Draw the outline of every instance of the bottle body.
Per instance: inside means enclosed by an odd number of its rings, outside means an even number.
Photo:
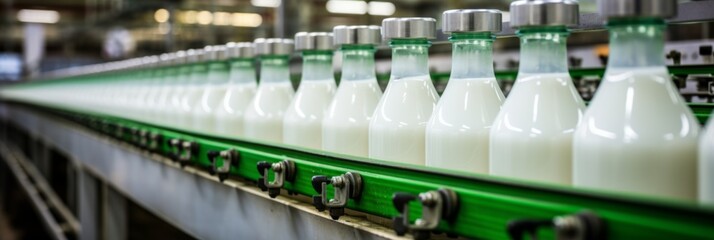
[[[322,150],[362,157],[368,157],[368,141],[369,123],[375,108],[380,99],[382,92],[376,80],[374,66],[374,46],[342,46],[343,65],[341,82],[337,89],[334,97],[328,108],[322,124]]]
[[[256,93],[257,87],[255,76],[255,70],[252,59],[240,59],[231,62],[230,81],[229,86],[223,98],[218,104],[216,114],[216,130],[217,134],[227,137],[242,137],[244,134],[243,128],[244,122],[244,113],[246,108]]]
[[[697,195],[697,151],[699,124],[674,85],[664,64],[662,32],[663,25],[647,25],[643,26],[625,26],[611,27],[611,57],[603,80],[583,118],[583,125],[577,129],[574,141],[574,184],[578,186],[694,201]]]
[[[283,122],[284,114],[292,99],[294,94],[293,87],[289,80],[288,60],[287,56],[264,56],[261,60],[261,80],[256,91],[255,95],[245,110],[244,117],[244,131],[245,137],[258,140],[276,143],[281,143],[283,138]]]
[[[521,43],[521,61],[516,81],[492,127],[489,147],[490,151],[489,174],[560,184],[570,184],[572,180],[572,135],[582,116],[585,106],[583,101],[577,92],[567,69],[567,51],[565,45],[566,29],[555,31],[549,30],[520,33]]]
[[[228,88],[229,70],[227,62],[221,61],[213,61],[208,64],[208,73],[204,81],[208,81],[204,86],[200,99],[194,107],[193,117],[192,122],[193,126],[193,130],[210,134],[217,134],[215,124],[216,112],[216,108],[224,97]]]
[[[194,63],[191,67],[190,79],[181,97],[181,111],[179,119],[180,122],[179,127],[185,130],[193,130],[193,115],[197,104],[201,99],[204,89],[205,80],[208,70],[207,66],[203,63]]]
[[[426,130],[426,165],[441,168],[478,173],[488,173],[489,153],[489,138],[491,125],[501,108],[502,103],[505,97],[499,87],[493,72],[492,47],[492,40],[490,35],[474,39],[458,40],[458,34],[453,34],[452,39],[454,47],[451,78],[428,123]]]
[[[298,146],[315,149],[321,149],[322,139],[322,120],[335,92],[336,86],[332,69],[332,51],[320,51],[322,52],[311,53],[305,52],[303,55],[304,60],[303,65],[303,76],[300,85],[285,114],[283,124],[283,143]]]

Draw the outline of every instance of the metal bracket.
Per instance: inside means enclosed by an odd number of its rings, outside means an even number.
[[[400,192],[396,193],[392,196],[393,205],[400,214],[393,218],[393,227],[398,236],[403,236],[410,229],[415,239],[429,239],[431,231],[436,229],[441,219],[453,224],[460,206],[458,195],[453,191],[449,189],[438,189],[440,190],[426,192],[415,195],[408,193],[404,193]],[[409,210],[408,203],[415,200],[419,201],[422,206],[422,216],[412,224],[409,221]]]
[[[337,176],[331,178],[323,175],[313,176],[311,181],[313,187],[320,195],[313,196],[313,205],[320,211],[328,209],[333,220],[337,220],[340,216],[344,215],[344,207],[346,206],[348,199],[358,200],[361,196],[363,183],[361,175],[355,172],[347,172],[347,173]],[[334,188],[334,198],[328,200],[326,185],[328,184],[332,184]]]
[[[150,132],[149,140],[148,149],[152,151],[157,151],[161,150],[161,144],[163,141],[163,136],[160,134],[156,132],[152,132],[151,134]]]
[[[283,186],[286,181],[291,182],[295,180],[296,167],[294,162],[289,160],[284,160],[277,163],[271,163],[263,161],[257,163],[257,167],[258,171],[261,176],[258,180],[257,184],[259,188],[263,191],[268,191],[269,197],[274,198],[280,194],[280,190]],[[274,180],[271,182],[268,181],[268,170],[272,170],[275,174]]]
[[[515,240],[524,238],[522,237],[527,234],[530,239],[537,239],[537,233],[540,228],[553,228],[555,231],[556,239],[561,240],[587,240],[606,239],[606,222],[592,211],[585,210],[575,214],[543,219],[519,219],[513,220],[508,223],[507,230],[510,238]]]
[[[190,141],[183,141],[179,139],[169,139],[169,145],[174,150],[170,155],[173,159],[179,163],[182,167],[188,164],[192,159],[194,154],[198,153],[199,147],[198,143]]]
[[[147,148],[149,144],[149,131],[144,129],[138,130],[138,134],[137,132],[138,138],[138,146],[142,147]]]
[[[206,154],[211,164],[208,170],[211,175],[218,175],[219,181],[223,181],[228,178],[231,165],[232,166],[236,166],[239,160],[240,156],[240,152],[234,149],[228,149],[230,150],[219,151],[210,151]],[[224,161],[220,167],[216,167],[216,158],[221,157]]]
[[[130,129],[129,127],[130,136],[131,134],[131,138],[130,140],[132,144],[134,144],[138,145],[140,140],[139,131],[140,130],[135,127],[131,127]]]

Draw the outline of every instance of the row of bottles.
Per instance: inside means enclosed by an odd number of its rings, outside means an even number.
[[[70,108],[123,117],[197,133],[285,144],[374,159],[589,188],[609,190],[692,201],[698,197],[704,202],[714,203],[714,129],[698,142],[700,126],[672,83],[664,62],[663,44],[664,20],[676,14],[676,0],[664,0],[652,5],[645,1],[599,0],[600,12],[606,18],[610,34],[610,55],[605,76],[588,108],[575,89],[568,71],[566,42],[570,27],[579,24],[578,3],[570,0],[538,1],[521,0],[511,3],[511,27],[516,28],[521,45],[519,73],[509,97],[505,98],[496,81],[492,61],[492,47],[496,33],[501,31],[501,12],[494,10],[450,10],[443,13],[443,31],[449,34],[453,47],[451,79],[440,99],[430,78],[428,67],[428,48],[437,31],[434,18],[386,18],[381,26],[337,26],[332,33],[312,32],[298,33],[294,39],[258,39],[251,43],[236,43],[124,61],[108,67],[104,73],[80,76],[71,81],[15,89],[2,95]],[[383,95],[377,84],[374,68],[374,47],[387,40],[392,50],[392,69],[389,83]],[[302,54],[302,78],[296,92],[289,81],[289,56],[295,49]],[[340,85],[336,86],[332,68],[332,56],[335,48],[341,52],[343,65]],[[256,84],[254,60],[257,56],[260,67],[260,79]],[[635,8],[636,4],[648,4],[649,8]]]

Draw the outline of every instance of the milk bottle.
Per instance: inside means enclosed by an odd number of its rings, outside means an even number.
[[[452,34],[450,39],[453,44],[452,69],[449,82],[426,128],[426,165],[436,167],[478,173],[488,173],[489,156],[488,151],[490,130],[494,120],[500,110],[504,96],[497,83],[493,69],[492,48],[494,37],[493,33],[501,31],[501,14],[499,10],[470,9],[466,10],[450,10],[443,13],[443,32]]]
[[[322,150],[362,157],[368,157],[368,139],[369,123],[375,108],[380,99],[382,92],[376,80],[374,60],[375,45],[381,44],[380,26],[338,26],[333,29],[335,44],[340,48],[342,59],[342,65],[341,80],[334,97],[328,108],[322,123]]]
[[[227,137],[243,137],[243,119],[244,111],[254,96],[257,87],[256,78],[256,74],[254,66],[254,47],[252,42],[243,42],[241,43],[228,43],[226,46],[226,52],[229,58],[230,71],[228,88],[223,98],[218,104],[215,117],[216,125],[216,134]]]
[[[216,134],[215,117],[215,110],[224,96],[228,87],[229,75],[230,68],[228,64],[225,46],[220,45],[218,46],[208,46],[204,49],[205,53],[204,61],[208,64],[208,72],[206,76],[203,92],[200,98],[196,103],[193,111],[193,130],[203,133],[210,134]]]
[[[435,38],[435,18],[390,18],[383,20],[383,39],[389,40],[392,51],[392,64],[390,81],[373,114],[369,129],[369,158],[421,165],[425,163],[425,127],[439,98],[430,77],[428,66],[428,49],[430,45],[429,39]]]
[[[578,24],[578,6],[576,2],[567,0],[557,1],[516,1],[511,4],[511,26],[516,28],[521,43],[519,72],[513,87],[491,129],[489,173],[495,175],[560,184],[570,184],[572,168],[572,136],[585,108],[583,101],[575,89],[567,68],[567,59],[566,40],[568,33],[566,26]]]
[[[188,49],[182,57],[177,57],[176,62],[178,69],[176,78],[169,94],[168,95],[166,115],[167,119],[166,123],[173,128],[181,128],[183,123],[181,119],[181,115],[183,112],[183,96],[187,93],[189,85],[191,82],[191,73],[192,67],[191,60],[195,59],[194,55],[197,53],[195,49]]]
[[[332,65],[332,58],[333,38],[332,33],[318,32],[300,32],[295,35],[295,50],[302,52],[303,61],[301,82],[293,99],[285,114],[283,124],[283,143],[293,145],[316,149],[320,149],[322,141],[322,121],[326,110],[333,97],[336,87]]]
[[[206,81],[205,79],[208,72],[208,65],[205,59],[205,51],[202,49],[195,50],[193,55],[188,55],[188,61],[191,67],[190,70],[190,78],[187,83],[186,87],[181,96],[180,105],[180,112],[177,117],[179,122],[179,127],[183,130],[192,130],[193,124],[192,125],[193,115],[196,104],[201,98],[203,91],[203,86]]]
[[[663,36],[665,27],[664,19],[675,15],[677,3],[673,0],[663,1],[651,8],[630,8],[636,1],[627,1],[627,5],[614,0],[600,0],[600,14],[607,17],[610,34],[610,55],[604,78],[574,136],[574,185],[578,186],[692,201],[697,200],[697,151],[699,124],[673,84],[665,65]]]
[[[293,40],[289,39],[280,39],[276,38],[264,39],[255,39],[255,53],[259,56],[261,65],[260,72],[260,81],[255,95],[247,107],[244,114],[244,133],[247,138],[275,143],[281,143],[283,138],[282,132],[283,120],[284,114],[294,95],[294,91],[289,79],[289,71],[288,67],[289,55],[293,50]]]

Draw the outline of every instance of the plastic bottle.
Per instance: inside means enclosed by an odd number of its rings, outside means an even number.
[[[228,88],[230,69],[227,59],[226,48],[221,44],[216,46],[208,46],[204,49],[205,53],[204,61],[208,68],[207,74],[203,86],[203,91],[200,98],[195,104],[192,117],[193,129],[195,131],[214,135],[217,134],[215,123],[215,110],[219,105],[225,94]]]
[[[275,143],[281,143],[283,138],[282,132],[283,120],[284,114],[293,98],[294,92],[290,79],[288,64],[289,58],[289,54],[292,53],[294,46],[293,40],[289,39],[280,39],[276,38],[264,39],[261,38],[254,41],[256,53],[259,57],[261,65],[260,72],[260,81],[255,95],[246,109],[244,115],[244,132],[246,137],[252,139]]]
[[[194,61],[196,57],[194,55],[199,52],[193,49],[188,49],[183,57],[177,57],[176,62],[178,68],[177,72],[177,76],[174,81],[174,85],[169,94],[167,105],[167,122],[168,126],[179,129],[183,127],[182,115],[184,111],[183,99],[189,88],[189,84],[191,83],[191,75],[192,65],[191,61]]]
[[[245,109],[248,105],[255,94],[257,86],[256,79],[256,74],[254,64],[254,47],[252,42],[243,42],[241,43],[227,43],[226,49],[229,59],[230,69],[229,82],[229,86],[223,98],[217,106],[215,119],[216,123],[216,133],[222,136],[231,137],[243,137],[243,118]]]
[[[519,29],[517,33],[521,41],[519,72],[512,89],[493,125],[490,138],[490,174],[537,181],[571,185],[572,161],[572,137],[585,108],[584,103],[575,88],[568,71],[566,41],[568,33],[566,26],[578,24],[578,2],[567,0],[555,0],[553,1],[516,1],[511,4],[511,26]]]
[[[322,129],[322,150],[362,157],[368,157],[368,143],[369,123],[375,108],[382,94],[376,79],[374,58],[375,46],[381,43],[381,28],[377,26],[336,26],[333,30],[335,45],[339,46],[342,58],[342,64],[341,81],[339,86],[323,120]]]
[[[283,143],[307,148],[320,149],[322,141],[322,120],[329,104],[332,100],[336,87],[332,65],[333,47],[333,38],[332,33],[318,32],[300,32],[295,35],[295,50],[302,52],[303,61],[301,82],[285,114],[283,124]]]
[[[425,131],[426,125],[439,98],[429,75],[428,62],[428,49],[430,45],[429,39],[435,38],[436,21],[432,18],[389,18],[382,21],[383,39],[389,40],[392,51],[392,69],[390,81],[376,108],[370,123],[369,132],[369,158],[421,165],[425,163]]]
[[[490,130],[494,120],[501,108],[502,103],[505,98],[497,83],[493,69],[492,46],[495,37],[493,33],[501,31],[501,14],[499,10],[470,9],[468,10],[450,10],[443,13],[443,32],[452,34],[450,39],[453,44],[452,69],[449,82],[426,128],[426,165],[436,167],[478,173],[488,173],[489,153],[489,138]]]
[[[610,34],[610,53],[605,75],[583,118],[583,123],[576,131],[574,142],[574,186],[611,190],[622,192],[693,201],[697,200],[697,151],[699,124],[672,82],[665,64],[664,44],[663,37],[665,26],[664,18],[675,16],[677,4],[675,0],[653,2],[636,0],[622,1],[600,0],[600,14],[607,17]],[[632,8],[632,4],[647,6],[643,8]]]

